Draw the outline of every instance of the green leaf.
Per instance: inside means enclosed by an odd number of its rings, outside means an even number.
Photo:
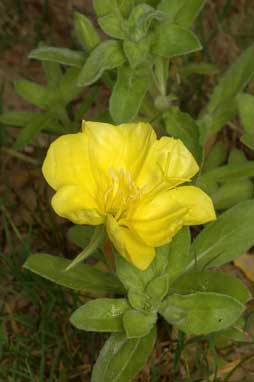
[[[30,122],[31,118],[33,117],[35,113],[31,112],[27,112],[19,111],[21,112],[15,111],[9,111],[11,112],[6,112],[2,114],[0,114],[0,122],[3,124],[20,127],[22,127],[26,125]]]
[[[140,108],[141,104],[148,89],[150,84],[151,70],[148,66],[132,69],[128,66],[125,65],[118,69],[117,81],[114,87],[110,100],[110,113],[114,122],[118,124],[129,122],[135,118]]]
[[[25,80],[19,80],[15,82],[15,89],[18,95],[27,101],[42,109],[47,109],[50,101],[50,93],[47,88],[31,81]]]
[[[215,88],[205,112],[201,116],[199,122],[202,134],[202,140],[204,141],[208,135],[218,132],[224,124],[235,116],[237,109],[236,97],[245,87],[253,76],[254,72],[254,50],[252,45],[251,47],[244,51],[228,70]]]
[[[208,107],[210,112],[212,112],[218,108],[225,100],[229,100],[233,98],[246,86],[253,75],[254,71],[253,64],[254,66],[254,50],[252,46],[243,52],[239,58],[235,61],[222,78],[219,83],[216,87],[212,96]]]
[[[93,0],[93,6],[98,17],[104,16],[110,13],[112,13],[118,10],[117,0]]]
[[[90,85],[95,82],[100,78],[104,71],[116,68],[122,65],[125,61],[125,57],[122,50],[121,45],[117,41],[111,40],[106,40],[96,47],[90,54],[85,64],[80,73],[78,81],[78,86],[86,86]]]
[[[253,183],[247,179],[243,179],[243,180],[228,182],[224,184],[220,187],[210,193],[214,205],[216,209],[220,210],[221,209],[227,209],[232,207],[238,203],[245,200],[251,199],[253,192]]]
[[[139,310],[145,310],[146,305],[147,301],[147,297],[145,293],[141,291],[135,289],[135,284],[132,290],[131,286],[129,290],[128,288],[128,300],[130,304],[134,309]]]
[[[243,304],[247,303],[250,299],[251,295],[249,291],[243,283],[237,278],[231,276],[225,273],[219,272],[203,272],[193,271],[183,275],[174,282],[170,289],[170,293],[185,294],[190,294],[196,292],[211,292],[230,296],[234,298]]]
[[[206,138],[211,134],[217,133],[224,125],[235,117],[237,113],[237,108],[236,99],[232,98],[221,103],[219,107],[215,110],[214,110],[212,114],[204,114],[200,119],[199,117],[198,123],[200,127],[200,140],[204,143]]]
[[[112,334],[111,337],[107,340],[102,349],[93,370],[91,382],[130,382],[135,376],[145,365],[148,358],[152,352],[156,338],[156,332],[155,327],[147,336],[134,339],[127,339],[123,334]]]
[[[168,291],[169,282],[169,278],[167,274],[165,274],[160,276],[156,277],[150,281],[146,288],[146,290],[147,294],[151,297],[153,304],[153,306],[157,305],[166,295]]]
[[[192,26],[194,20],[198,15],[202,9],[205,3],[205,0],[178,0],[176,1],[162,0],[158,6],[158,9],[166,13],[170,18],[170,20],[183,27],[187,28]]]
[[[93,6],[98,17],[99,17],[114,13],[120,16],[121,15],[125,17],[127,17],[132,9],[134,4],[134,0],[93,0]]]
[[[138,42],[134,42],[129,40],[125,40],[123,43],[123,48],[128,60],[131,67],[131,68],[135,69],[137,66],[141,65],[149,60],[150,56],[150,51],[151,39],[149,35],[148,37],[143,39]]]
[[[168,269],[167,273],[169,278],[169,282],[170,284],[184,272],[186,267],[189,263],[191,239],[189,227],[185,227],[179,231],[174,237],[169,245]]]
[[[78,225],[74,225],[68,230],[67,235],[68,239],[77,245],[78,247],[83,248],[87,247],[91,238],[94,232],[94,226],[86,226]]]
[[[254,98],[252,95],[248,94],[239,94],[237,98],[237,102],[241,120],[244,128],[245,132],[241,139],[242,142],[247,145],[250,149],[254,150]]]
[[[43,60],[42,65],[43,69],[47,79],[48,84],[53,88],[56,86],[57,86],[63,75],[62,70],[60,64],[54,62],[44,61]]]
[[[217,74],[219,73],[219,69],[216,65],[208,63],[202,62],[198,63],[194,62],[196,63],[191,63],[184,66],[185,67],[180,68],[180,74],[185,78],[186,78],[193,74],[204,75],[212,75]]]
[[[115,251],[116,272],[118,277],[128,291],[130,290],[134,293],[143,294],[148,283],[153,279],[167,272],[168,260],[168,245],[162,247],[156,248],[156,256],[155,258],[148,268],[144,271],[139,270],[138,268],[128,262],[121,256]]]
[[[116,252],[115,252],[116,274],[127,290],[132,289],[133,289],[141,291],[144,289],[144,283],[142,279],[142,273],[139,269],[132,265],[128,262],[120,255]]]
[[[82,90],[77,85],[78,80],[80,72],[80,70],[76,68],[68,68],[66,71],[59,84],[58,91],[62,101],[65,105],[77,97],[78,97]]]
[[[124,288],[117,278],[112,274],[99,271],[88,265],[84,264],[79,264],[79,266],[66,272],[66,268],[72,261],[59,257],[53,256],[46,254],[34,254],[27,259],[24,265],[25,268],[55,283],[75,290],[84,291],[92,293],[104,294],[107,293],[114,293],[119,294],[124,293]]]
[[[16,150],[21,149],[25,146],[32,141],[32,140],[40,131],[45,130],[50,130],[51,127],[54,126],[54,131],[58,130],[60,134],[62,131],[63,133],[63,128],[52,115],[48,114],[39,114],[34,113],[34,114],[30,120],[22,129],[15,142],[14,147]]]
[[[87,51],[91,51],[93,49],[99,44],[101,40],[95,28],[89,18],[82,14],[78,12],[74,12],[74,22],[75,30],[81,44]]]
[[[78,67],[82,67],[85,61],[86,56],[84,52],[80,51],[74,51],[66,48],[46,47],[41,47],[34,50],[32,50],[28,57],[31,59],[37,59],[37,60],[53,62],[59,63],[65,65]]]
[[[241,178],[252,177],[254,176],[254,161],[247,161],[246,163],[236,164],[230,164],[216,168],[201,175],[198,179],[197,184],[201,186],[202,184],[206,184],[208,182],[213,181],[222,182],[236,180]]]
[[[86,248],[84,248],[82,252],[70,263],[66,269],[66,271],[67,271],[78,265],[78,264],[91,255],[97,250],[102,243],[105,237],[105,233],[103,224],[98,226],[96,226]]]
[[[192,294],[184,295],[174,294],[168,297],[161,305],[159,312],[170,324],[174,325],[179,329],[187,333],[196,335],[207,334],[221,330],[231,326],[234,322],[238,320],[245,306],[235,299],[229,296],[221,294],[205,292],[198,292]]]
[[[191,31],[183,28],[175,24],[168,22],[163,22],[156,27],[155,31],[154,40],[152,48],[153,53],[160,56],[168,58],[187,54],[198,51],[202,49],[200,42],[195,34]]]
[[[131,309],[130,309],[126,311],[125,312],[123,316],[123,324],[124,328],[127,338],[136,338],[143,337],[150,333],[157,320],[157,316],[156,313],[148,312],[143,312]]]
[[[130,40],[137,42],[145,38],[147,35],[153,20],[161,21],[161,20],[165,19],[165,15],[161,12],[155,9],[147,4],[143,3],[138,5],[133,8],[129,17],[128,22],[128,35]]]
[[[190,260],[186,270],[193,268],[199,269],[216,267],[231,261],[241,255],[251,247],[254,243],[253,217],[254,215],[254,200],[242,202],[232,208],[219,216],[216,221],[210,224],[197,236],[192,245]]]
[[[202,159],[202,148],[199,142],[199,128],[197,124],[193,118],[189,114],[181,112],[177,107],[171,107],[168,111],[163,114],[163,118],[166,126],[167,133],[171,136],[175,138],[180,139],[190,151],[193,155],[198,163],[201,163]]]
[[[209,153],[206,159],[202,169],[202,172],[206,172],[211,170],[219,166],[225,161],[227,154],[227,149],[224,143],[222,142],[216,142],[216,143],[212,148]]]
[[[127,30],[126,21],[119,14],[115,13],[112,13],[98,18],[98,23],[103,31],[108,35],[111,37],[119,39],[125,39],[126,37],[126,28]]]
[[[106,332],[116,332],[123,331],[123,326],[122,321],[124,312],[129,309],[129,305],[126,299],[117,299],[101,298],[89,302],[77,309],[70,317],[70,321],[76,328],[87,331]]]

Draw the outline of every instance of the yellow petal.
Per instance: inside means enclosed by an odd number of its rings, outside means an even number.
[[[196,187],[192,186],[183,186],[185,187],[180,187],[170,191],[171,197],[175,199],[175,201],[179,203],[184,207],[186,207],[188,211],[184,217],[184,225],[193,225],[204,224],[211,221],[215,220],[216,216],[212,200],[207,194],[200,189]]]
[[[193,177],[198,171],[199,167],[191,153],[180,140],[168,137],[163,137],[154,143],[148,155],[144,166],[138,178],[138,184],[145,186],[146,184],[148,191],[152,184],[154,185],[164,180],[172,187],[187,181]]]
[[[121,227],[111,215],[108,215],[106,225],[108,234],[110,239],[113,243],[117,251],[128,261],[134,265],[139,269],[144,270],[150,265],[153,260],[155,256],[155,249],[152,247],[147,245],[136,237],[130,232],[128,228]]]
[[[148,245],[155,247],[163,245],[169,242],[172,238],[184,224],[184,216],[188,210],[171,197],[171,192],[166,189],[160,191],[145,195],[127,217],[126,221],[120,222],[121,223],[127,225],[131,231],[133,231]]]
[[[89,142],[89,153],[91,162],[97,167],[97,178],[101,183],[103,174],[105,177],[110,176],[110,171],[113,170],[118,174],[119,170],[122,170],[129,174],[134,178],[142,165],[149,150],[156,138],[155,132],[150,124],[141,122],[139,123],[124,124],[116,126],[104,123],[83,121],[83,132],[87,135]]]
[[[74,134],[70,134],[64,135],[55,140],[50,146],[43,164],[42,171],[45,178],[51,187],[56,190],[67,185],[81,185],[85,187],[87,191],[93,196],[96,192],[96,187],[91,168],[88,156],[88,152],[87,137],[82,133],[78,133]]]
[[[77,186],[69,185],[71,186],[65,186],[59,189],[53,197],[51,202],[53,208],[58,215],[67,219],[71,221],[76,224],[98,225],[104,223],[104,216],[99,213],[97,206],[93,198],[88,194],[84,188]]]

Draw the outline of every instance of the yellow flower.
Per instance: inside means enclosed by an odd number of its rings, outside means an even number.
[[[194,158],[181,141],[168,137],[164,137],[158,140],[151,125],[147,123],[132,123],[115,126],[104,123],[83,121],[83,132],[61,136],[52,143],[49,149],[43,165],[43,174],[49,184],[56,192],[52,199],[52,206],[57,214],[68,219],[76,224],[100,225],[105,223],[108,236],[120,254],[137,267],[143,270],[147,268],[155,256],[155,247],[161,246],[169,242],[172,238],[184,225],[202,224],[215,219],[215,212],[211,199],[199,188],[192,186],[178,186],[189,181],[198,171],[198,166]]]

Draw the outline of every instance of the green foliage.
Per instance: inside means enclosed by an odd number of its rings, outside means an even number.
[[[192,31],[185,29],[178,25],[170,22],[164,22],[157,26],[155,31],[153,47],[152,48],[153,53],[159,56],[171,58],[176,56],[188,54],[202,49],[200,42],[197,37]]]
[[[70,322],[77,328],[83,330],[89,331],[106,332],[116,332],[123,331],[122,318],[123,314],[129,307],[128,303],[126,299],[113,299],[105,298],[103,299],[97,299],[89,302],[79,308],[74,312],[70,318]]]
[[[244,128],[244,133],[242,137],[241,136],[241,141],[251,149],[254,150],[254,98],[252,95],[246,94],[239,94],[237,98],[238,107],[240,115],[241,120]]]
[[[245,51],[242,54],[233,64],[225,74],[216,86],[208,104],[205,113],[202,114],[199,121],[202,142],[211,134],[218,132],[226,122],[230,121],[237,113],[237,106],[236,97],[245,87],[253,76],[254,70],[254,54],[253,45]]]
[[[75,30],[80,42],[84,49],[88,51],[90,51],[96,47],[100,42],[100,38],[97,32],[89,18],[84,15],[80,14],[79,12],[75,12],[74,15],[74,22]]]
[[[104,294],[107,293],[115,293],[117,294],[125,292],[121,284],[113,274],[105,273],[95,269],[94,267],[84,264],[80,264],[78,268],[77,267],[66,272],[66,268],[70,265],[71,261],[63,258],[45,254],[34,254],[28,258],[24,265],[25,268],[57,284],[76,290],[92,293]]]
[[[145,337],[128,339],[122,334],[112,334],[110,338],[106,342],[100,353],[92,373],[92,382],[129,382],[144,366],[153,349],[156,338],[156,332],[154,328]]]
[[[127,338],[136,338],[143,337],[149,334],[157,320],[156,313],[152,312],[144,312],[136,310],[130,309],[125,312],[123,316],[123,324],[125,332]]]
[[[198,292],[209,292],[225,294],[234,298],[243,304],[247,303],[250,300],[251,296],[249,291],[243,283],[238,279],[227,274],[222,272],[196,271],[195,270],[184,274],[179,278],[172,284],[170,289],[170,293],[185,294],[183,295]]]
[[[178,108],[172,107],[166,112],[165,112],[163,116],[167,133],[175,138],[182,140],[183,142],[193,155],[198,163],[201,163],[202,159],[202,148],[199,142],[199,131],[198,126],[194,120],[193,120],[189,114],[181,112]]]
[[[29,55],[29,58],[43,61],[54,62],[65,65],[77,67],[81,67],[82,66],[84,62],[86,57],[83,51],[75,51],[65,48],[47,47],[43,46],[38,48],[31,51]]]
[[[151,68],[148,66],[132,69],[127,65],[119,68],[118,70],[117,81],[113,89],[112,94],[110,100],[110,112],[114,122],[117,124],[124,123],[133,120],[136,116],[139,110],[146,93],[149,87],[149,81],[151,74]]]
[[[187,269],[195,268],[200,269],[216,267],[224,264],[236,258],[242,254],[254,244],[254,240],[252,227],[252,223],[254,211],[254,200],[242,202],[220,215],[215,222],[208,225],[197,237],[194,241],[191,248],[191,257]]]
[[[125,58],[122,51],[120,44],[116,41],[112,40],[108,40],[98,45],[90,54],[87,60],[80,73],[78,80],[78,85],[81,86],[90,85],[98,80],[101,76],[105,70],[113,69],[119,67],[125,62]]]
[[[191,27],[194,20],[200,12],[205,4],[205,0],[191,0],[193,1],[185,0],[179,0],[174,2],[166,0],[162,0],[157,8],[166,13],[171,21],[183,27],[187,28]]]
[[[227,295],[209,292],[197,292],[187,295],[173,294],[168,297],[162,304],[159,311],[162,316],[170,323],[174,325],[184,332],[199,335],[219,331],[230,326],[238,320],[245,306],[237,300]]]

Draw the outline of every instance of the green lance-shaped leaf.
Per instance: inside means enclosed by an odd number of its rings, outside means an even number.
[[[100,78],[104,71],[116,68],[122,65],[126,60],[119,42],[112,40],[106,40],[97,46],[90,54],[87,60],[80,73],[78,80],[78,86],[86,86],[90,85],[95,82]]]
[[[145,365],[149,356],[152,352],[156,339],[156,330],[154,327],[149,334],[144,337],[132,339],[127,339],[125,335],[121,334],[112,334],[108,340],[107,340],[102,349],[93,370],[91,382],[130,382]]]
[[[229,296],[221,294],[206,292],[199,292],[187,295],[173,294],[166,298],[161,305],[159,312],[168,322],[186,333],[197,335],[203,335],[222,330],[234,324],[239,318],[244,309],[244,305],[237,300]]]
[[[151,24],[153,20],[161,21],[161,20],[165,19],[165,14],[155,9],[147,4],[139,4],[133,8],[129,17],[128,22],[128,35],[130,40],[137,42],[141,40],[146,37],[150,28]]]
[[[54,128],[54,132],[58,131],[58,133],[64,133],[64,127],[50,114],[44,113],[46,114],[35,113],[34,114],[29,121],[22,129],[15,142],[14,147],[16,149],[21,149],[25,146],[32,141],[32,140],[39,132],[43,130],[48,131],[53,127]]]
[[[163,0],[158,4],[158,9],[166,13],[170,19],[170,20],[183,27],[187,28],[192,26],[194,20],[198,15],[202,9],[204,5],[206,0],[179,0],[175,1]]]
[[[80,67],[84,64],[86,56],[84,52],[80,51],[74,51],[66,48],[48,47],[41,47],[31,51],[28,57],[31,59],[35,59],[43,61],[55,62],[61,64],[71,66]]]
[[[214,91],[211,97],[205,112],[201,114],[199,121],[200,129],[202,136],[202,140],[204,141],[208,135],[213,134],[219,131],[223,125],[235,116],[237,112],[237,106],[236,97],[245,87],[253,76],[254,72],[254,49],[252,45],[251,47],[244,51],[228,70],[219,82]]]
[[[254,177],[254,161],[247,161],[246,163],[238,164],[230,164],[223,166],[217,168],[208,172],[207,172],[199,177],[197,183],[199,185],[205,184],[211,181],[223,182],[235,180],[242,178]]]
[[[202,148],[199,142],[199,128],[197,124],[193,118],[189,114],[181,112],[177,107],[171,107],[168,111],[163,114],[163,118],[166,126],[166,129],[169,135],[182,140],[183,142],[193,155],[198,163],[201,163],[202,159]]]
[[[127,338],[136,338],[143,337],[149,334],[154,326],[156,322],[157,318],[157,314],[153,312],[144,312],[132,309],[130,309],[125,311],[123,315],[123,325]]]
[[[94,253],[102,243],[105,237],[104,225],[100,225],[95,228],[88,245],[87,246],[68,266],[65,271],[67,271],[76,266],[82,261]]]
[[[214,75],[219,73],[219,69],[216,65],[208,63],[202,62],[198,63],[194,62],[195,63],[190,63],[183,66],[179,71],[181,76],[185,79],[192,75],[192,74],[205,75]]]
[[[90,19],[84,15],[78,12],[74,12],[74,24],[76,33],[79,40],[81,44],[87,51],[91,51],[93,49],[99,44],[101,40],[98,33],[97,32]]]
[[[78,246],[78,247],[83,248],[87,247],[87,245],[88,245],[92,235],[93,235],[95,227],[93,226],[86,226],[78,225],[74,225],[68,230],[67,235],[68,239]]]
[[[128,262],[121,256],[115,251],[116,272],[118,277],[121,281],[127,290],[132,290],[132,293],[137,293],[142,295],[136,298],[137,300],[140,299],[142,300],[142,296],[148,283],[153,279],[167,272],[168,260],[168,247],[164,246],[156,249],[156,257],[150,265],[145,271],[141,271],[133,265]]]
[[[119,14],[119,11],[122,16],[127,17],[132,9],[134,4],[134,0],[93,0],[93,6],[97,15],[97,17],[101,17],[110,14],[114,13]]]
[[[241,137],[241,141],[245,144],[251,149],[253,150],[254,148],[254,98],[252,95],[248,94],[239,94],[237,98],[238,109],[239,111],[241,120],[245,131],[244,132],[243,136]]]
[[[126,55],[128,59],[128,61],[130,65],[133,69],[140,65],[144,64],[146,61],[147,63],[150,58],[150,54],[151,36],[148,36],[143,39],[137,42],[134,42],[130,40],[125,40],[123,43],[123,48]]]
[[[33,117],[35,113],[31,112],[17,111],[9,111],[11,112],[6,112],[2,114],[0,114],[0,121],[3,125],[4,124],[12,126],[22,127],[26,125],[30,122],[31,118]]]
[[[224,143],[225,142],[217,142],[212,148],[209,153],[205,160],[202,170],[203,173],[214,169],[215,168],[219,166],[225,161],[227,154],[227,149]]]
[[[180,230],[175,237],[174,237],[169,245],[168,268],[167,272],[169,279],[169,285],[183,273],[185,269],[189,262],[190,250],[191,239],[190,235],[190,231],[188,227],[184,227],[184,228]]]
[[[146,288],[146,291],[148,295],[152,300],[152,305],[155,306],[166,296],[168,292],[169,282],[169,278],[168,274],[164,274],[157,277],[156,277],[150,281]]]
[[[251,299],[251,294],[247,288],[240,280],[225,273],[219,272],[211,272],[206,271],[202,272],[195,271],[191,271],[180,276],[171,286],[170,290],[170,294],[174,293],[181,294],[190,294],[196,292],[211,292],[230,296],[234,298],[243,304],[247,303]]]
[[[98,19],[98,23],[103,31],[108,35],[111,37],[118,39],[125,39],[127,36],[127,32],[126,34],[127,28],[127,21],[118,13],[111,13],[99,18]]]
[[[61,103],[65,105],[77,97],[78,97],[82,90],[81,88],[77,86],[77,83],[80,71],[79,69],[72,67],[67,69],[58,85],[58,89],[60,100]]]
[[[154,39],[152,49],[153,53],[160,56],[168,58],[191,53],[202,49],[201,43],[197,37],[191,30],[185,29],[178,25],[167,21],[159,24],[156,28],[154,34]]]
[[[243,179],[243,180],[228,182],[219,187],[210,193],[214,205],[217,210],[221,210],[230,208],[239,203],[243,201],[251,199],[253,192],[253,183],[247,179]]]
[[[150,66],[138,67],[140,68],[132,69],[126,65],[119,68],[118,71],[117,81],[114,87],[110,100],[110,113],[114,122],[118,124],[122,123],[129,122],[135,118],[139,110],[145,95],[149,87],[150,83],[151,74],[151,70]]]
[[[53,88],[58,85],[60,80],[62,79],[63,73],[60,64],[55,62],[43,61],[42,64],[43,70],[44,72],[49,86]]]
[[[74,312],[70,318],[70,321],[76,328],[87,331],[106,332],[116,332],[123,331],[123,325],[122,321],[124,312],[129,309],[129,305],[126,299],[117,299],[101,298],[89,302],[79,308]]]
[[[49,90],[45,87],[31,81],[25,80],[19,80],[15,82],[15,89],[18,95],[24,99],[25,100],[42,109],[47,109],[51,99]]]
[[[80,265],[66,272],[66,268],[70,265],[71,261],[60,257],[53,256],[46,254],[32,254],[26,261],[24,265],[25,268],[41,276],[62,286],[81,291],[98,294],[113,293],[119,294],[124,293],[124,289],[122,285],[119,281],[113,274],[101,272],[102,271],[97,270],[91,266],[84,264],[78,264]]]
[[[186,269],[200,269],[216,267],[224,264],[236,258],[241,255],[251,247],[254,243],[254,229],[253,225],[254,207],[254,200],[248,200],[240,203],[219,216],[216,221],[210,224],[197,236],[192,245],[190,259]]]

